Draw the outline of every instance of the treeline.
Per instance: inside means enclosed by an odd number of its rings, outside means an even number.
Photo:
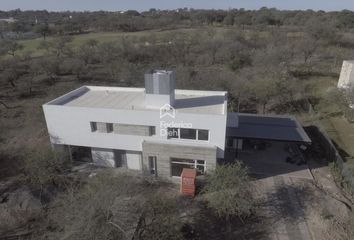
[[[301,27],[315,21],[322,24],[333,26],[340,29],[349,29],[354,27],[354,12],[346,10],[335,12],[313,11],[314,10],[300,11],[290,11],[278,10],[274,8],[262,8],[258,10],[233,9],[229,10],[207,10],[189,9],[188,8],[173,10],[163,10],[151,9],[148,11],[140,12],[133,10],[118,12],[97,11],[95,12],[68,12],[28,11],[15,10],[9,11],[0,11],[0,18],[13,18],[18,21],[10,23],[2,21],[0,25],[0,33],[11,31],[16,33],[33,32],[40,34],[73,34],[91,31],[120,31],[129,32],[153,29],[187,27],[208,25],[229,26],[235,25],[244,27],[251,26],[290,26]]]
[[[87,39],[81,42],[75,42],[74,36],[62,36],[40,41],[37,47],[40,54],[36,55],[23,49],[21,44],[11,40],[2,40],[0,46],[0,55],[4,55],[0,62],[0,84],[19,96],[32,96],[45,86],[44,82],[54,85],[60,82],[71,80],[81,85],[87,82],[98,85],[143,86],[143,74],[147,69],[163,68],[176,70],[179,89],[202,89],[227,90],[230,94],[230,109],[245,112],[274,112],[278,113],[296,111],[298,102],[314,95],[305,79],[322,76],[331,76],[336,73],[343,59],[349,59],[353,53],[353,49],[345,38],[333,28],[315,24],[306,26],[302,33],[285,31],[278,28],[265,31],[252,31],[239,28],[226,28],[211,27],[189,30],[178,30],[132,35],[123,35],[115,41],[99,41],[99,39]]]

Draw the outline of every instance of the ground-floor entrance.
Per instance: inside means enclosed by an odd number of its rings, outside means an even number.
[[[143,151],[134,151],[114,149],[81,147],[79,146],[68,146],[69,152],[75,150],[75,154],[71,154],[77,156],[72,160],[77,160],[79,155],[88,161],[95,165],[104,167],[123,168],[142,171],[146,174],[166,178],[179,178],[181,175],[184,168],[196,169],[198,176],[204,175],[208,171],[215,169],[217,162],[217,148],[208,146],[193,146],[181,144],[170,144],[147,142],[143,142]]]
[[[203,175],[208,171],[215,169],[216,165],[216,147],[202,146],[194,146],[182,144],[169,144],[158,142],[143,142],[143,169],[151,175],[168,178],[178,178],[181,176],[183,168],[196,169],[197,171],[197,175]]]

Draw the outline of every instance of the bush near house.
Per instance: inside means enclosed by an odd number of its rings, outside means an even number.
[[[207,175],[206,180],[206,184],[203,190],[204,196],[208,207],[214,210],[215,214],[219,217],[227,220],[228,221],[234,217],[245,218],[251,215],[254,206],[251,195],[249,183],[250,180],[247,169],[239,162],[233,163],[235,164],[219,165],[214,171]]]
[[[60,174],[64,173],[68,168],[69,170],[70,162],[69,156],[65,153],[61,151],[54,151],[49,147],[41,149],[35,150],[30,150],[28,154],[24,158],[24,172],[29,182],[33,187],[38,188],[42,188],[49,185],[58,185],[59,175]]]

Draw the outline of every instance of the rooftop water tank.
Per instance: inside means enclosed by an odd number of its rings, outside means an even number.
[[[146,107],[153,108],[159,108],[163,107],[167,105],[172,106],[174,105],[175,95],[175,74],[173,71],[159,70],[152,70],[145,73],[145,101]]]

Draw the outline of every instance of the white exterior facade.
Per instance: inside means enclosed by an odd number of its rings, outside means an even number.
[[[218,158],[223,158],[225,145],[226,123],[227,116],[226,109],[226,98],[225,101],[225,114],[211,114],[189,113],[180,112],[176,109],[176,114],[174,119],[167,116],[160,119],[160,113],[159,109],[134,110],[120,109],[110,109],[59,105],[55,104],[56,100],[53,101],[43,105],[44,112],[48,130],[52,144],[60,144],[101,148],[116,149],[121,149],[135,151],[142,151],[142,143],[144,140],[148,141],[159,140],[172,142],[176,144],[184,143],[200,145],[210,145],[218,147]],[[156,135],[150,136],[144,136],[122,135],[111,133],[107,133],[91,132],[90,126],[90,122],[99,122],[154,126],[156,127]],[[209,129],[209,141],[185,140],[167,139],[167,136],[162,136],[158,133],[166,131],[167,128],[161,127],[161,123],[172,123],[191,123],[193,129]],[[80,89],[67,94],[57,100],[64,101]]]
[[[216,148],[215,163],[218,158],[224,158],[226,128],[227,120],[227,102],[226,92],[174,90],[173,94],[176,98],[174,107],[174,116],[168,115],[161,116],[160,108],[146,106],[146,96],[144,88],[121,88],[84,86],[43,105],[43,109],[51,142],[56,145],[91,147],[93,161],[100,166],[117,167],[116,158],[116,151],[124,151],[125,166],[130,169],[141,170],[149,163],[143,163],[143,143],[146,142],[203,148]],[[147,126],[153,128],[154,132],[148,135],[131,134],[127,133],[121,134],[115,131],[101,132],[92,130],[92,123],[110,123],[113,127],[117,124],[127,126]],[[207,140],[171,138],[167,136],[168,128],[179,125],[186,126],[193,129],[208,130]],[[150,93],[148,103],[153,102],[154,95]],[[159,100],[167,96],[155,95]],[[202,160],[199,156],[194,159]],[[121,100],[118,96],[124,96]],[[128,101],[124,105],[122,101]]]

